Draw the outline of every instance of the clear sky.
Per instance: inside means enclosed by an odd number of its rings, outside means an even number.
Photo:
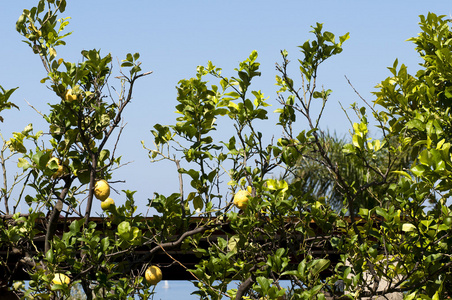
[[[321,84],[333,91],[320,128],[346,135],[350,127],[337,102],[348,108],[351,103],[360,101],[346,81],[346,75],[362,96],[371,102],[375,84],[389,76],[387,68],[397,59],[408,66],[408,71],[414,74],[420,61],[412,43],[405,41],[419,32],[419,15],[431,12],[450,16],[452,12],[451,0],[419,1],[370,1],[362,0],[272,1],[266,0],[254,1],[234,0],[230,1],[200,0],[195,1],[95,0],[69,0],[64,16],[73,17],[67,30],[75,32],[67,39],[67,46],[58,49],[58,56],[73,62],[81,61],[80,50],[99,48],[105,54],[110,52],[114,58],[114,73],[119,69],[115,59],[122,60],[127,52],[140,52],[143,71],[153,71],[153,75],[143,78],[137,83],[133,101],[127,108],[123,119],[127,122],[118,150],[124,161],[134,161],[115,173],[114,180],[126,180],[126,184],[114,188],[138,190],[135,196],[142,209],[154,192],[168,194],[178,191],[177,175],[172,164],[150,164],[140,140],[152,147],[151,129],[155,123],[170,124],[175,121],[176,87],[179,80],[193,76],[198,65],[205,65],[209,59],[217,66],[223,68],[223,75],[232,76],[234,68],[254,50],[258,51],[262,75],[252,87],[270,97],[271,111],[277,108],[274,80],[276,74],[275,63],[280,61],[280,49],[287,49],[294,68],[300,55],[297,46],[313,37],[310,26],[317,22],[324,23],[324,29],[338,35],[350,32],[350,38],[344,45],[344,52],[322,65],[319,76]],[[0,1],[0,28],[2,65],[0,70],[0,84],[5,88],[19,87],[11,99],[22,109],[2,112],[5,122],[0,125],[1,133],[8,139],[12,131],[20,131],[29,123],[33,123],[36,130],[48,130],[43,121],[26,103],[25,99],[43,113],[48,113],[47,103],[55,103],[60,100],[38,81],[46,76],[40,60],[21,40],[21,36],[15,31],[15,23],[24,8],[31,8],[38,1],[23,0],[19,1]],[[260,130],[269,135],[281,133],[270,120],[261,124]],[[109,84],[118,87],[120,82],[113,80]],[[299,130],[306,128],[306,124],[299,122]]]

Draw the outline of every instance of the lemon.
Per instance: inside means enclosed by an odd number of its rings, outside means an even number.
[[[147,283],[151,285],[155,285],[162,280],[162,272],[159,267],[155,266],[151,266],[146,270],[145,274],[145,278]]]
[[[110,193],[110,189],[109,185],[104,179],[97,181],[95,185],[94,192],[96,198],[102,201],[106,200],[109,197]]]
[[[60,284],[60,285],[64,284],[68,284],[70,283],[70,279],[67,275],[60,273],[55,273],[54,278],[53,277],[52,283],[56,284]]]
[[[70,102],[77,100],[78,96],[74,94],[72,89],[68,89],[65,94],[64,99],[65,101]]]
[[[239,190],[235,195],[233,201],[233,202],[235,206],[242,210],[246,209],[248,200],[249,200],[250,192],[247,190]]]
[[[101,207],[103,211],[104,209],[104,211],[109,209],[111,205],[115,205],[115,203],[113,199],[111,198],[107,198],[107,199],[101,202]]]

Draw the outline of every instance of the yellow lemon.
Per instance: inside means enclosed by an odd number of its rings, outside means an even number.
[[[115,205],[115,203],[113,199],[111,198],[107,198],[107,199],[101,202],[101,207],[103,211],[104,209],[104,211],[109,209],[111,205]]]
[[[246,190],[239,190],[235,195],[233,201],[234,205],[240,209],[242,210],[246,209],[248,200],[249,200],[250,192]]]
[[[52,283],[56,284],[60,284],[60,285],[64,284],[68,284],[70,283],[70,279],[67,275],[60,273],[56,273],[53,278]]]
[[[109,185],[104,179],[97,181],[95,185],[94,192],[96,198],[102,201],[106,200],[109,197],[110,193],[110,189]]]
[[[68,102],[71,102],[77,100],[78,96],[74,94],[72,89],[68,89],[65,94],[64,100]]]
[[[162,280],[162,272],[159,267],[155,266],[151,266],[146,270],[145,274],[145,278],[147,283],[151,285],[155,285]]]

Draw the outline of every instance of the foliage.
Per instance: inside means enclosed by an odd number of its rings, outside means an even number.
[[[114,169],[122,165],[115,151],[121,130],[120,121],[131,99],[136,80],[151,73],[142,73],[138,54],[128,54],[121,64],[119,93],[116,99],[106,91],[112,74],[111,55],[102,56],[99,50],[83,50],[81,63],[72,63],[57,57],[56,47],[64,45],[69,18],[57,19],[65,11],[66,0],[40,0],[37,6],[21,14],[16,26],[34,53],[39,54],[47,74],[43,80],[60,100],[43,117],[48,124],[48,138],[41,130],[35,133],[32,124],[3,143],[1,160],[6,175],[5,161],[17,154],[20,172],[9,187],[5,179],[2,192],[5,208],[0,224],[0,247],[8,253],[0,262],[6,286],[12,286],[14,273],[22,268],[30,275],[30,288],[25,291],[19,287],[17,293],[29,298],[71,298],[71,288],[81,285],[87,299],[131,299],[135,296],[145,299],[152,297],[155,291],[142,277],[150,264],[163,267],[163,263],[155,260],[155,254],[174,248],[194,252],[200,260],[189,272],[194,276],[195,293],[201,298],[272,299],[356,299],[400,293],[407,299],[443,299],[450,295],[452,213],[446,202],[450,195],[452,164],[449,148],[451,83],[451,29],[445,17],[432,14],[421,16],[421,35],[412,39],[423,61],[422,68],[414,77],[396,61],[389,71],[393,74],[377,86],[375,105],[382,108],[352,106],[360,120],[352,125],[351,143],[330,139],[320,128],[323,110],[332,91],[316,87],[319,65],[342,51],[342,44],[350,37],[346,34],[337,38],[317,23],[313,28],[315,39],[300,46],[302,57],[298,60],[302,85],[297,86],[288,71],[288,52],[281,51],[282,61],[277,67],[278,124],[284,133],[274,144],[257,126],[267,119],[269,102],[261,91],[252,88],[253,79],[260,76],[258,54],[255,50],[228,77],[211,62],[197,68],[195,77],[179,81],[176,110],[179,116],[172,125],[156,124],[151,131],[155,148],[147,148],[151,162],[172,161],[179,172],[180,189],[169,195],[154,194],[147,205],[158,213],[150,220],[137,213],[133,191],[123,190],[125,205],[109,207],[100,226],[91,220],[95,181],[103,179],[114,185]],[[312,171],[299,179],[295,166],[320,166],[330,174],[326,184],[316,184]],[[240,190],[248,190],[250,194],[246,208],[238,210],[232,205],[233,195]],[[367,109],[372,112],[382,136],[378,139],[369,137]],[[8,100],[13,92],[2,88],[1,109],[15,107]],[[215,130],[224,121],[234,129],[226,139]],[[342,210],[325,198],[326,191],[333,191],[343,204]],[[71,283],[51,283],[56,272],[68,275]],[[296,118],[306,120],[307,128],[298,133],[295,129]],[[26,202],[29,212],[17,212],[18,202]],[[22,190],[11,208],[12,189]],[[11,268],[12,255],[19,255],[23,258]],[[362,197],[374,201],[370,208],[362,205]],[[314,106],[321,106],[318,114],[311,113]],[[77,216],[70,221],[61,217]]]
[[[336,210],[341,210],[344,206],[344,192],[342,188],[335,179],[334,175],[322,162],[318,153],[313,152],[302,156],[293,168],[294,173],[293,180],[297,180],[301,182],[302,189],[307,193],[312,193],[316,198],[325,197],[328,203]],[[357,189],[372,181],[377,180],[374,173],[370,171],[363,160],[358,157],[349,155],[347,147],[350,147],[345,137],[340,138],[335,134],[320,132],[324,148],[332,164],[337,166],[348,186]],[[374,186],[370,186],[360,192],[359,198],[356,199],[355,214],[362,208],[371,209],[378,206],[383,207],[391,204],[378,196],[385,193],[392,183],[396,182],[398,177],[397,173],[391,173],[385,183]],[[367,159],[371,160],[381,168],[387,167],[390,155],[387,149],[382,149],[375,153],[369,153]],[[409,148],[405,153],[398,155],[396,159],[392,159],[391,169],[400,169],[409,168],[411,152]],[[395,143],[394,138],[387,142]]]

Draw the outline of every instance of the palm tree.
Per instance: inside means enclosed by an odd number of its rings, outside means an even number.
[[[384,206],[386,201],[377,195],[385,195],[384,190],[388,189],[389,185],[397,178],[395,174],[389,172],[385,180],[382,180],[382,176],[364,164],[364,160],[359,156],[347,154],[344,150],[344,146],[349,143],[345,137],[338,137],[335,133],[331,134],[328,132],[321,135],[322,145],[331,162],[337,169],[347,186],[351,188],[355,193],[359,193],[355,200],[355,211],[358,211],[360,207],[370,209],[377,206]],[[325,161],[318,152],[312,152],[302,156],[293,171],[294,180],[300,181],[302,187],[305,192],[310,193],[316,198],[325,197],[327,201],[334,209],[339,210],[344,207],[345,194],[343,189],[335,178],[336,174],[328,168]],[[392,170],[400,170],[407,167],[411,163],[410,156],[410,152],[403,153],[398,157],[393,158],[389,156],[387,150],[382,149],[371,157],[366,157],[366,161],[372,166],[378,167],[382,173],[386,173],[388,166]],[[377,185],[365,186],[374,181],[382,183]],[[367,188],[361,190],[362,186]]]

